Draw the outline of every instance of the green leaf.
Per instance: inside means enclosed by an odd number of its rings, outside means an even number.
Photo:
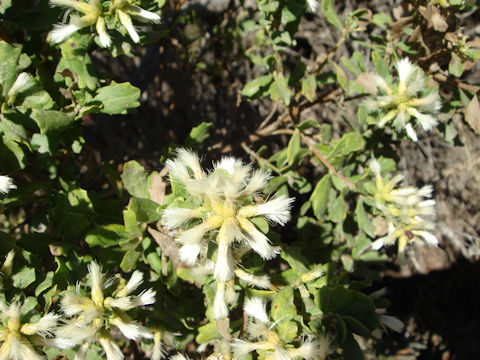
[[[37,297],[44,291],[51,287],[53,283],[54,272],[53,271],[49,271],[46,276],[44,281],[41,282],[37,287],[35,291],[35,296]]]
[[[121,176],[122,181],[129,194],[135,197],[149,199],[150,197],[148,190],[150,186],[148,182],[147,174],[144,168],[136,161],[133,160],[126,163],[123,168],[123,172]]]
[[[162,274],[162,262],[160,256],[155,252],[150,252],[146,257],[147,262],[148,262],[153,270],[159,274]],[[185,269],[188,270],[190,269]]]
[[[336,70],[336,74],[337,80],[340,85],[344,90],[346,89],[348,84],[348,80],[346,75],[344,71],[340,66],[333,62],[332,62]]]
[[[161,217],[160,209],[160,205],[153,201],[149,199],[139,198],[134,197],[130,199],[128,208],[134,212],[137,221],[147,223],[158,221]]]
[[[12,86],[16,79],[18,73],[20,69],[18,69],[18,64],[21,52],[21,46],[13,46],[4,41],[0,41],[0,73],[1,95],[5,98],[8,92]]]
[[[343,221],[346,217],[347,208],[342,196],[340,194],[330,205],[328,208],[328,214],[327,218],[331,221],[337,223]]]
[[[371,237],[373,237],[375,232],[375,227],[370,220],[364,208],[362,198],[360,198],[357,204],[355,211],[356,216],[359,227],[361,229],[367,234]]]
[[[257,216],[249,219],[262,233],[267,234],[269,230],[269,225],[267,221],[262,217],[261,216]]]
[[[83,35],[77,33],[72,36],[60,46],[62,55],[58,64],[56,73],[54,79],[59,82],[64,80],[68,86],[71,85],[74,80],[78,88],[82,89],[87,88],[94,91],[98,86],[98,82],[97,78],[93,72],[93,65],[90,56],[88,55],[87,48],[94,37]],[[76,75],[76,79],[75,80],[63,75],[65,69],[68,69]]]
[[[270,194],[276,191],[277,189],[288,181],[288,177],[284,175],[280,175],[275,177],[270,180],[263,190],[264,194]]]
[[[193,128],[190,132],[185,142],[185,146],[188,148],[195,148],[210,136],[209,132],[213,127],[213,123],[209,122],[202,122],[201,124]]]
[[[241,95],[251,98],[252,97],[259,97],[263,95],[263,92],[267,90],[269,86],[273,79],[272,73],[267,75],[261,76],[247,83],[242,90]]]
[[[36,276],[35,271],[33,268],[27,267],[23,267],[20,271],[12,276],[13,284],[13,286],[17,288],[23,289],[25,288],[36,280]]]
[[[126,114],[128,109],[132,109],[140,106],[139,100],[140,96],[140,90],[129,83],[117,83],[114,81],[109,85],[98,89],[97,94],[92,101],[100,101],[103,105],[101,112],[112,115],[113,114]]]
[[[100,246],[104,248],[114,246],[120,244],[118,243],[129,238],[128,233],[125,229],[123,225],[119,224],[110,224],[103,226],[99,226],[93,230],[88,233],[85,238],[86,243],[91,247],[96,246]]]
[[[390,80],[392,80],[389,68],[385,60],[381,55],[374,51],[372,51],[371,55],[372,61],[373,61],[376,73],[387,81],[387,83],[392,81]]]
[[[136,267],[137,262],[141,255],[141,253],[135,249],[129,249],[125,254],[122,260],[120,265],[121,269],[125,272],[130,272],[137,268]]]
[[[308,75],[302,82],[302,88],[301,93],[312,103],[315,99],[317,86],[317,82],[315,76],[311,75]]]
[[[329,174],[325,174],[322,178],[316,185],[309,200],[312,202],[312,207],[314,214],[317,219],[321,219],[327,207],[329,196],[329,191],[331,187],[330,176]]]
[[[195,339],[198,344],[208,343],[209,342],[213,340],[218,339],[222,337],[220,333],[218,331],[216,327],[215,321],[211,321],[205,325],[199,327],[198,330],[198,334]]]
[[[32,117],[37,124],[40,129],[41,134],[45,134],[49,137],[53,136],[57,136],[61,134],[70,127],[75,121],[75,115],[53,110],[33,109],[32,113]]]
[[[318,304],[324,315],[332,313],[345,318],[350,317],[360,322],[370,331],[372,331],[376,329],[378,325],[377,317],[375,311],[375,305],[370,297],[362,293],[344,288],[342,285],[337,285],[333,286],[325,286],[319,289]]]
[[[290,139],[288,144],[287,151],[286,163],[290,166],[294,165],[298,157],[301,147],[301,140],[300,131],[297,127],[294,131],[294,133]]]
[[[277,332],[280,337],[285,343],[289,343],[293,341],[297,336],[298,328],[297,324],[293,321],[287,320],[282,320],[277,323],[276,328]]]
[[[294,318],[297,314],[296,309],[294,303],[294,295],[293,290],[289,285],[280,290],[272,302],[271,307],[271,314],[273,321],[284,320],[290,320]]]
[[[334,0],[322,0],[321,3],[321,9],[327,21],[334,26],[341,30],[343,30],[343,24],[337,14],[335,9]]]
[[[320,128],[320,124],[314,119],[309,119],[302,121],[299,125],[295,126],[301,131],[303,131],[310,128]]]
[[[334,147],[328,156],[330,158],[339,157],[343,157],[353,152],[362,150],[365,146],[365,141],[362,135],[353,131],[342,136],[342,138],[336,142]]]
[[[274,75],[274,83],[270,86],[269,91],[270,95],[273,100],[277,100],[281,99],[285,105],[289,106],[291,97],[292,97],[293,93],[289,88],[286,79],[282,73],[275,72]]]
[[[309,270],[306,264],[308,264],[308,260],[301,254],[301,249],[296,247],[290,247],[287,249],[283,249],[281,255],[282,259],[284,259],[290,266],[296,274],[301,275]]]

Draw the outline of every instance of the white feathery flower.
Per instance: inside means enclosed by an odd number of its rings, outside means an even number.
[[[107,337],[101,337],[100,336],[99,341],[106,354],[107,360],[123,360],[124,356],[119,347],[111,338]]]
[[[228,310],[227,305],[225,299],[225,287],[224,283],[217,283],[217,288],[214,300],[213,309],[214,318],[217,319],[222,319],[228,317]]]
[[[17,77],[11,88],[9,90],[6,97],[8,99],[7,104],[11,105],[15,100],[17,94],[21,93],[35,86],[36,84],[34,78],[28,73],[22,71]]]
[[[119,292],[118,296],[124,296],[129,294],[133,291],[134,291],[142,284],[143,280],[143,273],[137,270],[135,270],[129,280],[126,286]]]
[[[293,351],[292,352],[295,358],[299,357],[304,359],[307,360],[312,360],[321,358],[320,344],[319,342],[315,340],[308,339],[302,343],[301,346]]]
[[[133,24],[130,16],[126,13],[121,10],[117,9],[116,12],[119,18],[121,24],[126,28],[129,35],[133,42],[138,43],[140,40],[139,36]]]
[[[70,291],[62,298],[61,303],[62,310],[70,319],[66,320],[64,325],[60,326],[56,332],[57,336],[53,343],[58,347],[65,349],[81,344],[85,354],[90,343],[99,342],[106,354],[108,359],[123,359],[123,355],[116,344],[110,338],[109,331],[112,325],[116,326],[127,338],[137,340],[141,338],[152,339],[153,335],[150,330],[139,324],[128,315],[127,311],[136,307],[153,304],[155,300],[155,293],[154,289],[147,289],[137,296],[129,295],[139,287],[143,281],[143,274],[137,270],[133,272],[128,282],[122,279],[114,290],[105,285],[109,282],[105,280],[100,265],[93,261],[88,265],[90,280],[90,296],[80,296],[80,285],[78,284],[74,294]],[[104,296],[104,288],[107,296]]]
[[[156,330],[155,330],[153,335],[154,343],[152,351],[150,358],[150,360],[160,360],[164,358],[165,357],[165,353],[163,349],[162,348],[161,337],[161,333],[158,329]]]
[[[234,270],[234,265],[232,256],[230,252],[230,247],[225,243],[220,243],[218,249],[217,258],[216,260],[214,274],[214,278],[220,281],[226,281],[230,280],[233,276]]]
[[[125,310],[129,310],[135,307],[132,298],[133,297],[127,296],[123,297],[118,297],[114,298],[108,297],[104,300],[104,305],[110,307]]]
[[[239,339],[234,339],[233,343],[231,345],[234,352],[236,354],[240,357],[243,357],[249,353],[257,349],[254,343],[251,343],[247,341]]]
[[[54,43],[60,43],[66,40],[67,39],[81,28],[76,24],[71,23],[69,24],[55,24],[54,26],[54,30],[52,30],[49,34],[49,39]]]
[[[284,224],[290,217],[289,212],[293,199],[281,196],[260,204],[255,203],[255,196],[267,184],[270,174],[261,170],[253,171],[252,166],[244,164],[241,160],[231,157],[225,157],[215,164],[212,171],[203,171],[197,154],[180,148],[175,159],[167,161],[172,181],[178,180],[183,184],[188,196],[198,204],[198,208],[190,210],[179,207],[170,206],[162,215],[162,223],[170,229],[180,229],[176,240],[183,245],[180,249],[180,259],[189,265],[195,264],[199,255],[208,253],[209,240],[214,239],[218,248],[214,274],[217,283],[224,283],[234,278],[234,258],[243,251],[242,247],[249,247],[265,259],[272,259],[279,253],[280,249],[271,245],[269,239],[257,229],[249,219],[255,216],[261,216],[273,223]],[[221,301],[216,301],[216,313],[225,316],[224,295]],[[189,219],[201,220],[200,224],[188,228]],[[268,283],[264,277],[260,286],[266,287]],[[233,243],[240,243],[240,246],[232,247]]]
[[[149,11],[147,11],[140,7],[132,4],[126,3],[122,9],[131,15],[141,20],[148,21],[150,21],[154,23],[159,23],[161,19],[159,15]]]
[[[184,355],[180,353],[178,353],[174,355],[169,358],[171,360],[189,360],[189,357]]]
[[[99,36],[100,43],[102,47],[106,48],[110,47],[112,41],[110,35],[108,34],[106,26],[105,21],[102,17],[99,17],[96,23],[96,30]]]
[[[1,320],[0,323],[0,359],[5,360],[39,360],[43,358],[35,349],[35,347],[42,347],[46,342],[46,337],[50,336],[57,324],[58,316],[52,313],[47,314],[35,323],[21,323],[30,312],[29,308],[17,302],[9,304],[0,299]]]
[[[131,319],[124,316],[122,317],[114,317],[111,321],[111,323],[118,327],[124,336],[132,340],[136,340],[141,338],[152,339],[154,334],[148,329],[140,325]]]
[[[257,253],[264,259],[269,260],[274,258],[279,252],[280,254],[280,249],[271,245],[269,239],[254,226],[251,222],[246,219],[240,219],[240,226],[249,236],[244,239],[247,244]]]
[[[13,190],[17,188],[16,185],[13,184],[13,180],[8,176],[2,175],[0,175],[0,193],[5,194],[7,193],[11,190]]]
[[[244,305],[244,311],[250,316],[255,318],[259,320],[263,323],[265,324],[269,324],[270,322],[269,318],[266,312],[266,305],[264,301],[260,298],[254,297],[256,298],[251,298],[246,301]]]
[[[143,306],[148,305],[155,303],[155,301],[156,291],[150,288],[140,293],[140,295],[135,298],[132,302],[135,307]]]
[[[280,225],[284,225],[290,218],[290,211],[292,203],[294,199],[292,198],[288,198],[283,195],[268,201],[262,204],[258,205],[258,210],[257,215],[262,215],[272,222],[276,223]]]
[[[184,208],[168,208],[162,211],[162,222],[164,226],[171,230],[179,227],[183,225],[193,218],[195,218],[197,215],[195,210]]]
[[[378,93],[375,98],[371,98],[365,101],[364,105],[367,112],[373,115],[371,122],[376,123],[378,127],[382,128],[388,123],[392,122],[394,127],[400,131],[405,131],[410,139],[414,141],[418,140],[415,130],[415,126],[420,125],[425,131],[429,131],[438,124],[436,116],[441,107],[441,101],[438,92],[438,88],[430,89],[427,86],[427,81],[421,69],[411,63],[407,57],[395,63],[398,75],[398,81],[391,85],[389,80],[384,79],[378,75],[375,76],[375,83],[377,87]]]
[[[283,346],[278,345],[276,346],[275,346],[273,359],[276,360],[292,360],[292,358],[287,350],[282,347]]]
[[[181,247],[179,251],[180,259],[183,262],[188,266],[191,266],[195,265],[197,258],[200,253],[202,247],[198,244],[186,244]]]
[[[271,284],[270,279],[268,275],[256,276],[248,273],[240,269],[236,269],[235,271],[235,275],[240,279],[250,284],[262,289],[269,289]]]
[[[43,336],[50,335],[54,331],[57,326],[58,318],[59,320],[59,315],[52,313],[48,313],[35,323],[30,323],[22,325],[21,329],[20,331],[24,334],[28,335],[39,334]]]
[[[307,0],[307,7],[308,11],[313,13],[317,11],[316,10],[318,6],[318,0]]]

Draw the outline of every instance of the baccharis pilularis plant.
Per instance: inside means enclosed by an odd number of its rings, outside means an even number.
[[[155,300],[155,290],[147,289],[137,296],[131,294],[143,282],[143,274],[135,270],[127,283],[123,278],[112,278],[105,280],[100,267],[96,262],[92,261],[88,267],[90,278],[90,293],[83,292],[78,284],[74,291],[67,291],[61,301],[61,308],[63,312],[69,319],[57,329],[55,341],[56,346],[63,349],[74,347],[80,345],[76,359],[84,359],[90,343],[99,343],[104,350],[108,360],[118,360],[124,358],[121,350],[112,336],[111,331],[116,328],[127,338],[133,340],[154,338],[153,332],[140,324],[128,315],[128,311],[141,306],[153,304]],[[153,352],[157,355],[151,359],[158,360],[162,352]],[[117,285],[113,290],[113,283],[118,281]]]
[[[317,337],[317,339],[305,339],[297,348],[292,344],[285,344],[275,329],[276,323],[271,322],[266,310],[266,303],[260,298],[251,298],[245,301],[244,310],[249,317],[247,325],[247,333],[249,340],[235,339],[232,345],[235,354],[240,358],[245,357],[248,353],[256,351],[259,355],[263,354],[263,359],[268,360],[291,360],[295,359],[316,360],[323,360],[332,352],[330,342],[326,336]]]
[[[212,243],[208,240],[214,240],[217,249],[213,267],[213,272],[217,285],[214,307],[215,318],[225,318],[228,314],[225,296],[226,284],[235,277],[234,252],[245,253],[245,249],[252,249],[265,260],[274,258],[279,252],[279,248],[272,245],[266,235],[261,232],[251,220],[256,217],[262,217],[274,224],[284,225],[290,217],[290,207],[293,199],[285,196],[273,197],[266,201],[257,202],[255,198],[266,185],[269,179],[269,174],[261,169],[253,171],[251,167],[232,157],[225,157],[215,164],[212,171],[207,172],[202,169],[198,156],[194,153],[185,149],[179,149],[176,159],[167,161],[173,188],[181,186],[184,195],[163,211],[163,224],[170,230],[179,229],[177,239],[180,244],[180,259],[188,265],[194,265],[200,255],[204,264],[208,248]],[[254,285],[266,285],[264,276],[257,282],[254,277],[239,273],[247,282],[249,278]]]
[[[393,126],[400,133],[405,130],[407,134],[413,141],[417,141],[417,137],[415,127],[419,125],[426,131],[431,130],[438,122],[436,116],[441,107],[440,97],[437,88],[429,88],[427,85],[427,80],[424,74],[420,68],[412,64],[408,58],[404,58],[396,63],[398,77],[396,81],[392,81],[391,75],[385,77],[375,74],[375,82],[377,89],[377,95],[373,98],[366,100],[364,104],[368,112],[372,115],[371,122],[375,123],[378,127],[383,128],[391,122]]]
[[[86,1],[78,0],[50,0],[50,5],[64,7],[72,9],[77,12],[70,15],[70,19],[68,24],[58,24],[50,34],[50,40],[55,43],[59,43],[64,41],[74,33],[83,28],[94,26],[99,37],[99,41],[102,47],[109,47],[112,42],[111,38],[107,30],[107,24],[115,24],[120,23],[127,31],[131,39],[136,43],[140,42],[140,37],[132,22],[132,16],[141,21],[150,21],[156,23],[160,22],[160,16],[152,12],[143,9],[127,0],[115,0],[102,3],[102,0],[90,0]]]
[[[385,219],[388,227],[388,231],[386,235],[378,239],[372,244],[372,248],[377,250],[386,245],[393,245],[398,239],[398,249],[399,253],[403,253],[408,243],[425,243],[432,246],[438,246],[438,241],[436,237],[432,232],[435,228],[433,221],[431,219],[435,214],[435,201],[431,199],[432,193],[432,186],[426,185],[419,189],[411,186],[403,187],[398,187],[398,184],[404,179],[403,175],[399,174],[388,180],[382,177],[380,163],[375,159],[370,162],[370,168],[375,176],[375,189],[371,190],[374,200],[375,205]]]
[[[40,353],[42,348],[49,343],[56,328],[59,316],[53,313],[49,313],[39,318],[28,302],[21,302],[17,299],[8,304],[4,300],[0,299],[0,360],[39,360],[44,358]]]

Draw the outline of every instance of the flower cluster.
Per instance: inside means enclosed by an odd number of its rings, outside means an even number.
[[[142,338],[153,339],[154,335],[151,330],[139,324],[128,315],[127,311],[137,307],[153,304],[155,300],[155,291],[148,289],[137,296],[131,295],[143,281],[142,272],[134,271],[128,283],[121,279],[120,284],[115,290],[111,292],[111,296],[105,296],[104,290],[112,285],[112,280],[105,281],[99,265],[95,262],[90,262],[89,269],[91,287],[90,296],[83,296],[78,285],[75,292],[67,292],[61,301],[61,307],[64,314],[70,319],[58,328],[55,343],[57,347],[64,349],[80,345],[76,359],[84,359],[89,345],[94,342],[98,342],[103,348],[108,360],[119,360],[124,358],[120,349],[111,336],[110,329],[117,328],[128,339],[136,340]],[[161,351],[157,351],[151,359],[157,360],[162,356]]]
[[[279,248],[272,246],[269,240],[250,220],[255,217],[262,217],[275,224],[283,225],[289,220],[289,212],[293,199],[283,196],[275,197],[259,204],[255,203],[254,197],[268,182],[269,174],[261,170],[252,171],[251,167],[232,157],[226,157],[214,165],[213,171],[206,173],[201,167],[198,155],[185,149],[179,149],[177,159],[168,161],[172,182],[183,187],[188,195],[190,207],[173,205],[164,210],[162,218],[163,224],[170,230],[182,228],[176,240],[181,244],[180,259],[188,265],[195,265],[200,254],[205,254],[208,246],[208,240],[213,238],[217,245],[217,253],[213,268],[214,277],[217,281],[217,290],[214,307],[215,318],[225,318],[228,314],[224,298],[225,282],[233,280],[235,272],[233,251],[245,252],[242,248],[250,248],[266,260],[274,258],[279,252]],[[254,277],[241,271],[236,271],[239,277],[256,285],[265,286],[269,279]],[[241,245],[236,249],[231,248],[234,243]],[[188,229],[189,223],[194,225]]]
[[[393,245],[398,238],[398,249],[401,254],[409,242],[424,242],[432,246],[438,245],[438,239],[430,232],[434,230],[434,223],[427,218],[435,215],[435,201],[431,199],[432,191],[432,187],[427,185],[419,189],[415,187],[408,187],[396,188],[397,184],[403,180],[403,175],[398,175],[385,182],[381,174],[381,167],[377,160],[372,160],[370,164],[370,168],[376,176],[376,191],[374,195],[375,205],[384,215],[388,226],[388,234],[378,239],[372,244],[372,248],[377,250],[386,245]]]
[[[132,22],[131,16],[142,21],[150,21],[156,23],[160,22],[160,16],[154,13],[147,11],[136,5],[132,4],[127,0],[115,0],[110,2],[109,9],[105,12],[102,6],[101,0],[89,0],[86,2],[79,0],[50,0],[50,5],[70,8],[83,15],[74,14],[70,16],[70,20],[68,24],[57,24],[49,36],[50,40],[55,43],[59,43],[64,41],[74,33],[81,29],[86,27],[95,26],[97,32],[99,36],[100,44],[104,47],[109,47],[111,44],[111,38],[107,31],[107,25],[106,18],[114,16],[127,31],[131,39],[137,44],[140,40],[139,36]]]
[[[438,89],[427,88],[426,83],[426,78],[420,68],[410,63],[409,58],[404,58],[397,63],[396,67],[398,74],[398,81],[392,84],[390,80],[377,75],[375,77],[375,81],[378,93],[376,98],[367,100],[364,104],[368,112],[374,115],[377,126],[382,128],[388,123],[392,122],[394,127],[399,131],[405,130],[407,134],[413,141],[417,141],[417,136],[413,126],[420,124],[425,131],[431,130],[438,122],[435,116],[441,108],[441,103]]]
[[[56,328],[59,316],[53,313],[48,313],[35,322],[29,323],[22,323],[22,320],[27,317],[30,310],[26,303],[22,304],[16,301],[9,304],[0,299],[0,359],[11,360],[39,360],[44,358],[35,349],[36,347],[41,348],[47,344],[47,338],[52,335]]]
[[[308,360],[312,359],[321,360],[325,359],[331,352],[330,343],[326,337],[322,337],[316,340],[308,339],[296,348],[289,344],[285,344],[275,330],[274,330],[276,323],[272,324],[266,311],[266,304],[261,298],[251,298],[246,301],[244,305],[244,311],[249,317],[247,328],[248,336],[255,341],[248,341],[239,339],[235,339],[232,345],[233,350],[238,357],[243,357],[253,351],[265,354],[264,360],[284,360],[303,359]]]

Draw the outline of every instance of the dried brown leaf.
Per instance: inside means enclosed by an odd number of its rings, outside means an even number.
[[[476,95],[472,98],[472,99],[469,104],[465,110],[465,121],[468,123],[475,133],[475,134],[480,135],[480,104],[478,99]]]

